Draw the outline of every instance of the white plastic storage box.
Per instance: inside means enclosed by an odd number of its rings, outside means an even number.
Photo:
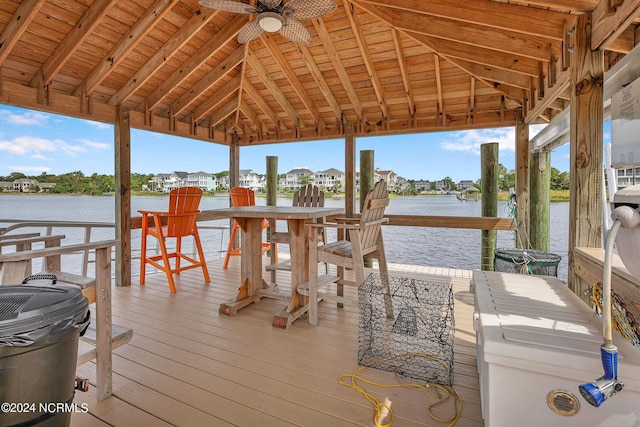
[[[474,271],[471,286],[475,293],[474,328],[476,332],[478,369],[480,378],[482,412],[486,427],[516,426],[520,427],[587,426],[627,427],[640,426],[640,352],[615,332],[614,341],[619,351],[618,377],[624,384],[624,389],[607,400],[598,408],[592,406],[579,394],[578,385],[591,382],[604,375],[599,348],[603,341],[601,319],[561,281],[554,277],[525,275],[495,272]]]

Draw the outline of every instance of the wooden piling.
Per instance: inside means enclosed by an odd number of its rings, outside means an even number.
[[[549,251],[550,207],[550,179],[551,175],[550,152],[544,151],[542,152],[535,152],[530,155],[530,196],[531,196],[529,217],[530,219],[530,231],[529,236],[531,248],[537,250],[545,252]]]
[[[277,206],[278,184],[278,156],[266,156],[266,206]],[[271,263],[273,264],[277,263],[277,250],[275,243],[271,243],[269,254],[271,258]],[[271,242],[271,233],[276,231],[276,223],[274,219],[271,219],[269,228],[267,230],[267,241]],[[271,282],[275,282],[276,271],[274,269],[271,273]]]
[[[482,207],[482,216],[487,217],[496,217],[498,208],[498,155],[499,149],[498,143],[481,144],[481,185]],[[493,230],[482,230],[481,249],[481,269],[490,271],[494,269],[494,254],[496,246],[497,236],[497,231]]]

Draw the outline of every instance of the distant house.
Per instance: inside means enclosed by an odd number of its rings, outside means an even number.
[[[186,179],[186,184],[189,186],[197,187],[201,189],[206,192],[210,191],[214,191],[217,187],[217,178],[212,174],[200,171],[201,172],[189,173]]]
[[[381,170],[378,168],[376,168],[375,173],[379,175],[381,179],[385,180],[387,184],[387,187],[391,189],[396,187],[397,183],[398,176],[394,171],[390,170]]]
[[[169,192],[174,189],[182,187],[187,185],[187,179],[188,173],[180,171],[174,171],[164,183],[163,192]]]
[[[171,176],[171,174],[161,173],[160,174],[154,175],[154,176],[149,182],[150,186],[150,190],[156,192],[164,192],[165,183]]]
[[[474,181],[470,180],[461,180],[457,185],[457,190],[462,191],[474,186]]]
[[[449,189],[447,187],[446,189],[445,181],[443,180],[438,180],[437,182],[436,180],[435,189],[437,191],[444,191]]]
[[[430,181],[420,179],[422,180],[414,181],[414,188],[419,192],[427,192],[431,189],[430,185]]]
[[[22,178],[21,179],[17,179],[10,183],[3,185],[2,191],[10,191],[27,193],[28,192],[47,192],[51,189],[57,185],[54,183],[39,183],[36,179]]]
[[[314,173],[315,180],[315,184],[325,189],[335,191],[340,191],[344,188],[345,180],[345,174],[341,171],[333,168],[322,171],[319,171]]]
[[[285,178],[280,180],[279,184],[281,188],[292,190],[297,189],[301,187],[301,179],[304,177],[308,177],[312,183],[315,183],[315,175],[312,171],[305,167],[297,167],[287,172]]]
[[[239,170],[239,186],[242,187],[249,188],[254,190],[257,189],[264,188],[264,182],[263,177],[255,173],[251,168],[247,170]]]
[[[636,168],[617,169],[616,173],[617,175],[617,185],[619,189],[621,189],[636,184],[640,184],[640,167],[634,167]]]
[[[12,182],[4,181],[0,181],[0,191],[6,192],[10,192],[14,191],[13,188],[13,184]]]

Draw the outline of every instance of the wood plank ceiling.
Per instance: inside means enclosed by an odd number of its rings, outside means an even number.
[[[592,48],[605,47],[609,66],[638,44],[637,16],[640,12],[640,0],[521,1],[505,0],[335,0],[338,10],[324,17],[301,21],[311,34],[311,44],[298,45],[273,32],[244,45],[237,42],[238,31],[255,16],[236,14],[204,8],[195,0],[3,0],[0,4],[0,103],[113,123],[117,104],[129,108],[132,127],[228,144],[235,134],[240,145],[343,137],[345,123],[353,122],[357,135],[371,135],[514,126],[520,107],[527,122],[546,122],[568,105],[571,28],[577,14],[591,13],[593,29]]]

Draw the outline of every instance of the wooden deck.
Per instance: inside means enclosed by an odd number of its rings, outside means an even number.
[[[264,299],[231,317],[217,314],[220,303],[233,297],[239,281],[239,259],[232,259],[229,270],[222,270],[222,260],[209,261],[212,283],[204,285],[199,270],[184,272],[176,282],[177,294],[170,294],[164,274],[147,275],[147,285],[113,289],[113,322],[134,329],[134,336],[130,343],[114,351],[113,396],[100,403],[95,402],[95,368],[90,362],[78,367],[77,374],[90,378],[92,385],[88,393],[77,392],[75,402],[88,404],[89,413],[73,413],[72,426],[159,426],[172,425],[195,426],[369,426],[373,425],[374,408],[360,393],[338,382],[338,376],[356,371],[358,343],[357,307],[350,305],[341,310],[328,303],[320,304],[320,323],[316,328],[308,324],[306,315],[287,330],[271,327],[272,315],[281,308],[283,301]],[[470,271],[453,270],[390,264],[392,272],[402,271],[403,275],[438,274],[452,276],[455,302],[455,353],[454,384],[463,401],[462,414],[457,426],[482,426],[475,352],[475,336],[472,326],[473,296],[469,291]],[[366,386],[380,401],[388,397],[395,413],[394,426],[443,426],[449,424],[432,420],[426,408],[436,400],[429,393],[413,389]],[[377,382],[397,382],[394,374],[368,368],[363,374]],[[433,411],[440,419],[454,416],[453,399]],[[285,282],[288,273],[278,271],[278,281]]]

